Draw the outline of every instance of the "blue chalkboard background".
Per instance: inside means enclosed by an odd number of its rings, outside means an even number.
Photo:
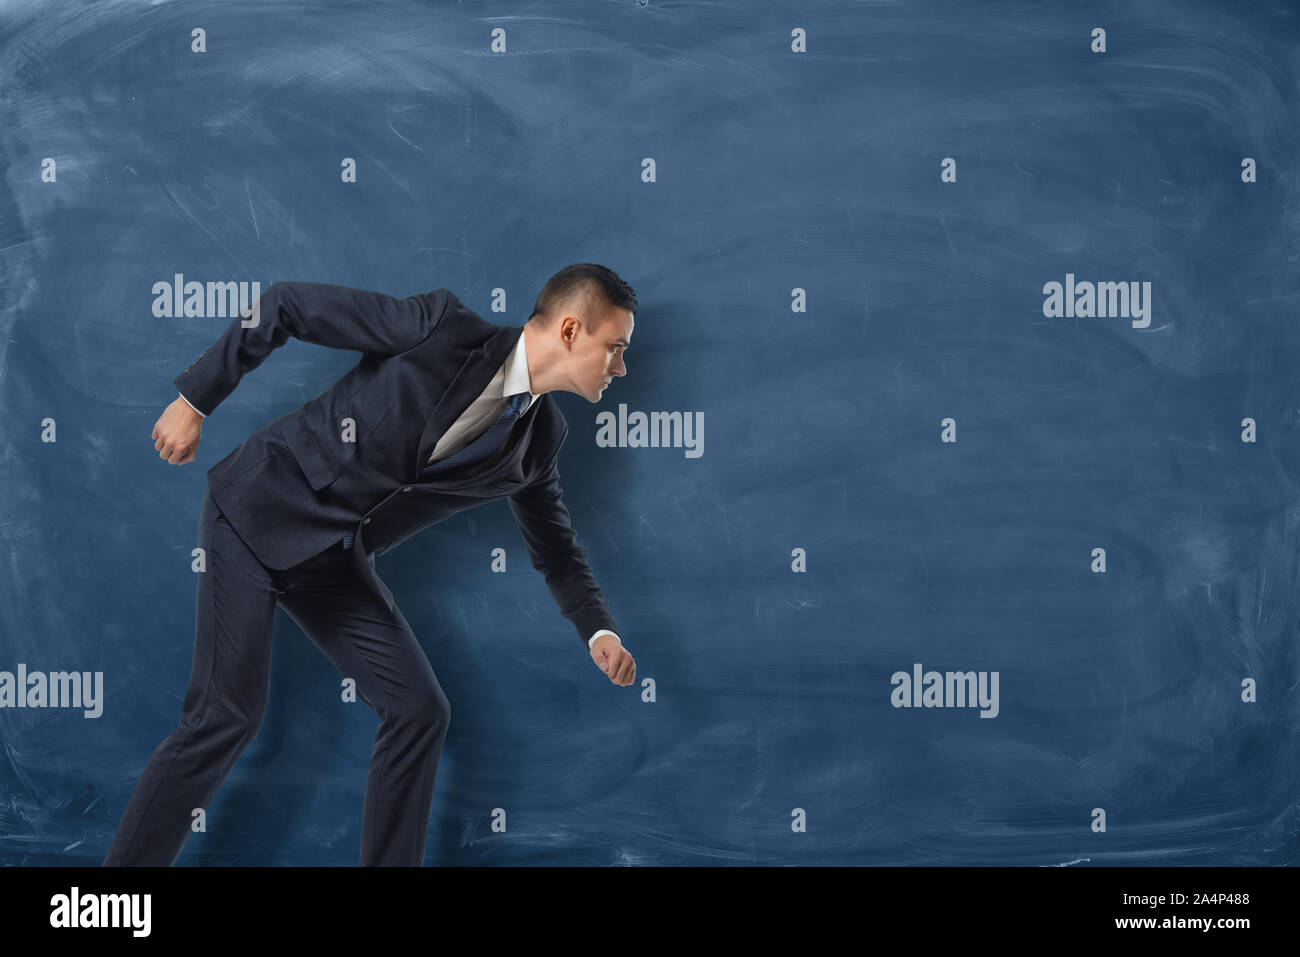
[[[630,282],[641,301],[627,371],[598,404],[556,393],[572,430],[559,463],[575,528],[638,665],[638,686],[618,689],[591,664],[532,567],[504,501],[455,516],[377,562],[451,700],[452,722],[437,776],[426,864],[1283,864],[1297,861],[1297,555],[1300,548],[1300,280],[1300,10],[1290,3],[780,3],[85,3],[0,2],[0,669],[103,671],[103,711],[0,708],[0,864],[99,863],[142,767],[179,716],[193,648],[195,576],[190,569],[206,469],[260,426],[322,391],[359,357],[290,340],[208,419],[196,463],[166,466],[149,436],[179,373],[229,321],[154,317],[156,281],[320,281],[407,295],[446,286],[491,322],[522,325],[545,278],[571,262],[603,262]],[[281,611],[277,615],[269,712],[177,864],[355,864],[374,712],[340,700],[340,675]],[[923,669],[999,672],[999,710],[893,707],[892,674]],[[598,447],[596,414],[625,409],[704,414],[704,450]],[[1044,315],[1045,283],[1151,282],[1150,323]],[[495,547],[508,549],[508,573],[490,572]]]

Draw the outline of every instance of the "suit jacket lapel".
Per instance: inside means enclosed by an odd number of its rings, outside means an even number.
[[[413,464],[414,482],[419,480],[423,469],[439,440],[447,430],[474,400],[478,398],[516,344],[523,331],[523,326],[501,326],[483,344],[472,351],[442,395],[426,422],[419,441],[416,460]]]

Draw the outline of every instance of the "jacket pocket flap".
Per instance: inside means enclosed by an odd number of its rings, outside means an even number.
[[[294,417],[284,431],[286,442],[313,490],[318,490],[330,484],[338,474],[340,464],[333,464],[325,457],[302,416]]]

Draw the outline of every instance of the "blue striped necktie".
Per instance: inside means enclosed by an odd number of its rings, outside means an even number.
[[[506,409],[497,420],[471,442],[451,455],[425,466],[422,471],[423,476],[431,476],[445,471],[477,465],[485,461],[502,448],[507,434],[531,395],[528,391],[512,395]],[[353,540],[353,532],[344,535],[343,544],[345,549],[350,548]]]

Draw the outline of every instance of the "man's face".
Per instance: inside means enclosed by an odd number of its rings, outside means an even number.
[[[634,324],[632,312],[609,306],[604,321],[592,332],[580,331],[574,350],[575,367],[573,376],[576,390],[594,404],[599,401],[612,378],[627,375],[624,354],[629,346]]]

